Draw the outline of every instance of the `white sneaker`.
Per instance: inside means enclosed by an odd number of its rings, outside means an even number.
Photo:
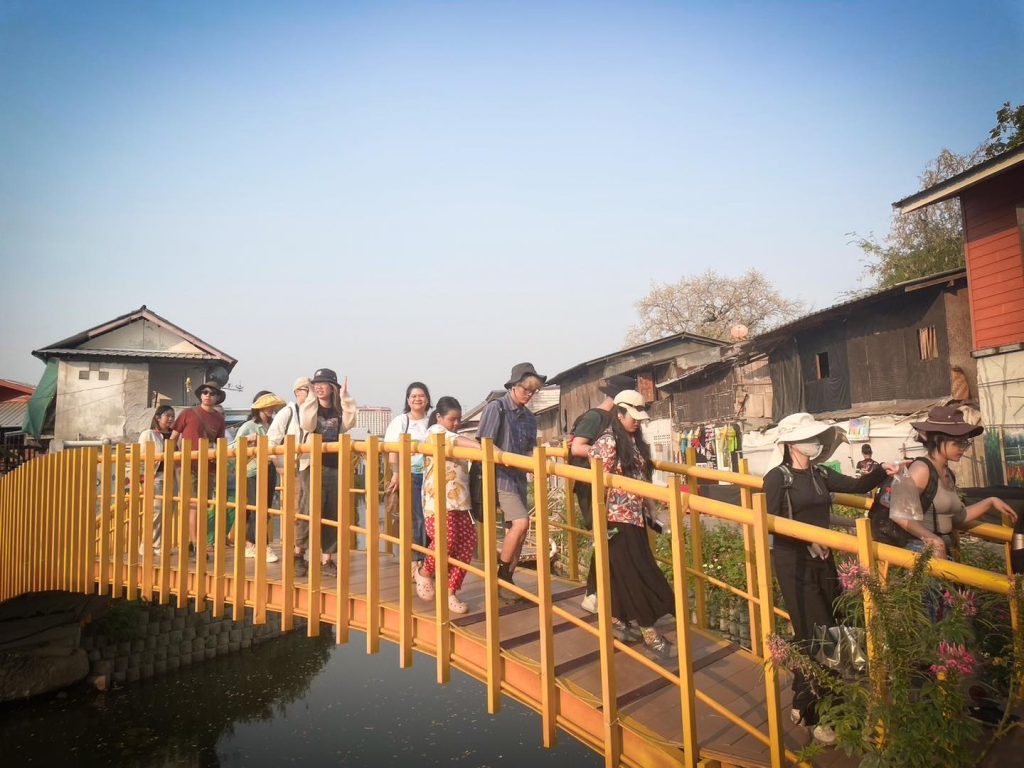
[[[271,563],[275,563],[279,561],[279,556],[274,552],[272,548],[268,545],[266,549],[266,562]]]
[[[581,602],[581,608],[586,611],[593,614],[598,612],[597,602],[597,598],[596,594],[587,594]]]
[[[812,734],[814,740],[826,746],[830,746],[836,743],[837,737],[834,730],[831,726],[819,724],[813,727]]]
[[[247,542],[245,546],[245,558],[256,558],[256,547],[254,543]]]
[[[798,725],[801,723],[802,717],[799,709],[793,707],[790,712],[790,716],[792,723]]]

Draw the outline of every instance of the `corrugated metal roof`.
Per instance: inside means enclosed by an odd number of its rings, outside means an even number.
[[[221,360],[219,356],[203,353],[190,353],[147,350],[103,349],[91,348],[53,348],[45,350],[48,356],[59,358],[79,357],[84,358],[127,358],[150,359],[185,359],[208,360]]]
[[[6,401],[0,402],[0,428],[5,429],[21,429],[24,422],[28,401],[27,397],[19,397]]]

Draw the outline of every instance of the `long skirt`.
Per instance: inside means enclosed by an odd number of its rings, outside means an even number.
[[[629,524],[609,522],[609,554],[612,612],[613,617],[625,622],[635,621],[642,627],[650,627],[661,617],[670,614],[674,615],[675,601],[672,589],[657,563],[651,550],[645,528]]]

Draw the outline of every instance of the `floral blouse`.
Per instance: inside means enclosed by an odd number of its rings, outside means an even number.
[[[606,493],[607,509],[607,519],[609,523],[623,523],[641,527],[645,527],[644,508],[644,499],[638,495],[614,488],[608,488]],[[619,458],[616,440],[611,430],[604,432],[593,444],[590,454],[593,459],[601,459],[605,473],[624,475],[641,480],[646,479],[642,473],[646,468],[646,460],[639,455],[639,464],[632,474],[626,475]],[[629,450],[636,450],[631,445]]]
[[[465,462],[448,459],[445,463],[445,474],[447,510],[469,510],[471,505],[470,500],[468,471]],[[425,455],[425,465],[422,489],[423,511],[424,517],[433,517],[435,513],[435,477],[433,456]],[[446,445],[450,448],[454,443],[458,435],[445,429],[441,424],[434,424],[428,431],[428,436],[437,433],[444,434]]]

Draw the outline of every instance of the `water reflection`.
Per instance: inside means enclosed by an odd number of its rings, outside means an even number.
[[[0,707],[0,743],[19,765],[146,766],[256,766],[278,764],[327,765],[448,766],[551,765],[599,765],[600,757],[563,733],[556,750],[545,750],[540,744],[540,719],[535,713],[505,698],[499,715],[486,715],[484,686],[454,670],[450,684],[437,687],[433,658],[417,655],[413,669],[400,671],[396,647],[384,641],[378,656],[366,656],[364,635],[353,632],[348,646],[335,646],[329,632],[313,640],[296,635],[266,643],[252,650],[105,694],[79,689],[65,697]]]

